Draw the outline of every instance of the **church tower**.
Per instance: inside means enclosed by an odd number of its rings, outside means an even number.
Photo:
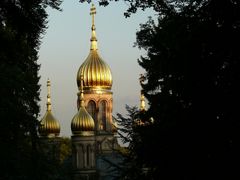
[[[112,75],[109,67],[99,54],[96,33],[95,21],[96,9],[94,5],[92,5],[90,13],[92,20],[90,44],[90,51],[88,56],[78,69],[77,76],[77,83],[79,91],[77,102],[78,113],[74,117],[71,124],[72,134],[72,145],[73,167],[73,179],[92,179],[99,177],[100,179],[109,175],[109,165],[103,159],[107,159],[111,161],[115,160],[114,149],[118,147],[116,136],[116,129],[113,122],[112,111],[112,96],[113,94],[111,90],[112,86]]]
[[[94,121],[92,117],[90,115],[85,108],[83,89],[83,77],[81,76],[80,84],[79,103],[79,109],[77,113],[73,118],[71,123],[72,137],[72,147],[73,169],[73,180],[92,180],[96,179],[96,160],[95,155],[96,157],[95,150],[95,130],[94,132],[95,126]]]
[[[94,120],[95,126],[95,130],[97,149],[97,153],[107,152],[112,150],[113,133],[114,129],[113,130],[112,113],[112,96],[113,94],[111,90],[112,86],[112,76],[111,71],[109,67],[106,62],[102,59],[98,51],[98,47],[96,33],[95,21],[96,9],[94,5],[92,5],[90,13],[92,17],[91,37],[90,42],[90,51],[88,56],[82,64],[79,69],[77,73],[77,82],[78,88],[80,88],[81,76],[83,76],[83,81],[84,99],[86,108],[88,112]],[[78,98],[77,104],[79,109],[80,105],[80,98]]]

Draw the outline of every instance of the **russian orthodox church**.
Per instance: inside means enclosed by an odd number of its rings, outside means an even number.
[[[107,64],[101,57],[98,51],[95,22],[96,7],[92,5],[90,14],[92,17],[91,36],[90,43],[90,51],[88,56],[84,62],[81,65],[77,73],[77,84],[79,92],[78,91],[77,104],[78,111],[71,121],[71,128],[72,134],[71,138],[72,146],[72,169],[73,167],[72,175],[74,180],[95,179],[107,179],[109,168],[104,160],[105,158],[109,161],[118,161],[114,154],[115,150],[118,146],[116,134],[116,126],[114,125],[112,113],[113,106],[112,77],[110,68]],[[47,102],[47,110],[42,120],[40,121],[39,134],[43,139],[58,137],[60,132],[60,126],[58,121],[53,116],[51,111],[50,88],[50,82],[48,79],[47,84],[48,89]]]

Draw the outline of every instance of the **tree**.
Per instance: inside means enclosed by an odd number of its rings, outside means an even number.
[[[38,56],[38,52],[41,36],[47,27],[47,17],[46,8],[51,7],[59,10],[59,5],[61,4],[61,0],[43,0],[39,1],[19,0],[4,0],[0,2],[0,40],[1,44],[0,53],[0,92],[1,96],[0,101],[0,139],[1,147],[0,151],[1,163],[1,172],[0,179],[33,179],[33,176],[38,176],[34,165],[37,163],[36,148],[37,131],[36,131],[38,122],[37,119],[39,112],[39,107],[38,103],[39,99],[39,74],[38,76],[39,65],[37,62]]]
[[[141,57],[139,63],[145,70],[146,83],[142,85],[144,92],[149,102],[150,107],[146,116],[155,118],[155,124],[151,127],[151,131],[144,130],[138,131],[139,136],[136,142],[142,141],[135,160],[149,167],[149,179],[195,179],[218,178],[233,179],[239,177],[237,163],[240,159],[239,153],[240,147],[240,128],[238,108],[240,73],[240,58],[238,42],[240,41],[240,2],[236,0],[178,0],[169,1],[165,0],[124,0],[130,5],[125,15],[128,16],[140,9],[152,8],[158,13],[158,20],[156,24],[151,18],[147,23],[143,24],[137,34],[136,46],[147,50],[147,56]],[[110,1],[100,0],[100,4],[107,5]]]
[[[63,138],[57,137],[59,138],[43,138],[39,139],[41,140],[38,147],[38,151],[40,151],[38,159],[38,172],[42,172],[38,174],[38,179],[59,180],[69,180],[71,179],[72,165],[71,167],[72,161],[71,152],[71,140],[68,138]]]
[[[146,177],[145,176],[142,169],[143,167],[143,163],[141,163],[137,162],[142,158],[139,158],[141,154],[138,154],[139,150],[142,150],[143,145],[142,142],[140,135],[140,131],[142,128],[141,126],[137,126],[139,120],[139,115],[140,113],[137,107],[130,107],[126,105],[126,109],[128,113],[126,118],[120,114],[117,114],[117,118],[114,120],[117,122],[118,126],[118,133],[119,137],[122,142],[122,143],[126,145],[126,148],[121,148],[119,152],[118,153],[122,155],[122,160],[117,166],[116,165],[114,170],[118,172],[119,176],[117,179],[143,179]]]
[[[147,23],[142,25],[140,31],[137,32],[137,47],[147,50],[147,56],[140,59],[139,63],[146,71],[145,75],[147,80],[143,87],[145,94],[149,101],[150,107],[148,112],[156,121],[156,125],[152,132],[156,136],[155,141],[160,147],[151,147],[149,143],[150,136],[146,132],[144,135],[145,141],[145,145],[152,148],[144,152],[150,155],[144,160],[152,167],[158,170],[151,173],[156,173],[153,177],[161,177],[165,179],[177,178],[188,179],[202,179],[208,177],[214,178],[219,177],[224,177],[228,179],[239,177],[235,163],[240,160],[240,157],[238,153],[240,145],[239,133],[240,125],[238,121],[239,117],[237,103],[239,99],[239,90],[238,83],[240,79],[240,63],[239,46],[236,45],[240,38],[240,28],[239,24],[240,16],[240,5],[238,1],[219,1],[214,0],[210,1],[193,1],[180,8],[177,6],[159,17],[158,25],[150,19]]]

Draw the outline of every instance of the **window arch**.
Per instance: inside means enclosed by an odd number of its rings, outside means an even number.
[[[92,100],[91,99],[88,103],[87,108],[88,113],[91,115],[95,122],[96,122],[96,105],[94,101]]]
[[[106,116],[107,102],[105,101],[101,101],[99,105],[99,126],[100,130],[106,130]]]

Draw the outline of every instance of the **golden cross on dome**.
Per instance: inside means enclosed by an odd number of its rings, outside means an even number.
[[[95,28],[94,21],[94,16],[96,13],[96,9],[93,3],[92,6],[90,10],[90,14],[92,17],[92,28]]]

